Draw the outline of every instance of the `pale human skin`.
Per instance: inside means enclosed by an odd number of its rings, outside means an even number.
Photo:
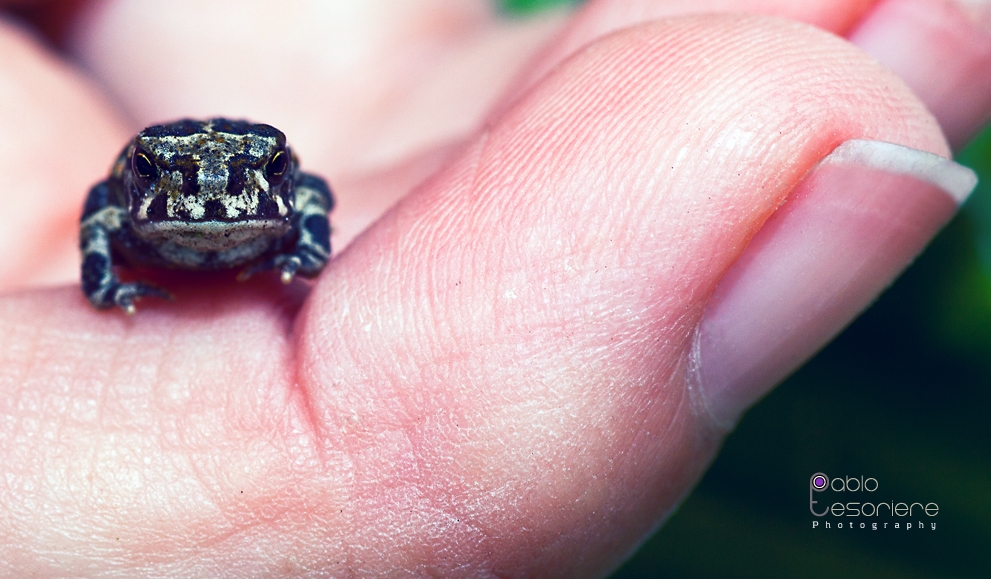
[[[68,65],[11,25],[0,26],[0,164],[2,171],[0,342],[0,577],[599,576],[610,571],[666,516],[703,473],[737,414],[774,383],[769,379],[716,411],[715,395],[692,392],[697,329],[715,322],[711,297],[749,241],[814,164],[847,139],[881,140],[946,156],[987,118],[990,41],[979,15],[938,0],[903,0],[882,14],[870,0],[594,1],[580,12],[523,23],[497,20],[480,1],[328,2],[320,14],[280,3],[238,2],[244,14],[220,27],[208,14],[231,16],[219,3],[112,1],[79,13],[68,27],[67,49],[89,72]],[[283,287],[270,275],[238,284],[232,276],[160,274],[177,301],[143,300],[135,317],[93,310],[79,291],[75,239],[82,198],[133,132],[154,121],[215,114],[250,116],[286,131],[306,170],[326,175],[337,193],[334,247],[340,252],[316,282]],[[913,39],[903,46],[941,59],[885,59],[910,87],[848,43],[798,21],[868,45],[893,28]],[[942,222],[952,214],[922,203],[879,220]],[[851,302],[866,303],[894,274],[882,267],[857,273],[866,289]],[[833,332],[816,316],[781,331],[797,342]],[[758,288],[786,301],[799,291],[793,280],[769,279]],[[246,30],[293,39],[266,44],[246,42]],[[922,227],[903,245],[918,252],[933,232]],[[715,343],[701,360],[718,364],[731,345]],[[901,268],[905,256],[881,252],[875,259]],[[194,39],[204,29],[211,40],[173,42],[181,30]],[[875,227],[860,230],[868,247]]]

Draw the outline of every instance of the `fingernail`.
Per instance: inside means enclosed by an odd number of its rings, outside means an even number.
[[[962,147],[991,115],[991,3],[986,0],[959,0],[952,2],[941,0],[884,0],[875,6],[848,36],[850,41],[878,60],[904,80],[933,113],[954,149]]]
[[[756,235],[719,284],[708,305],[696,337],[691,374],[701,408],[721,427],[730,427],[746,409],[838,333],[860,311],[865,308],[924,247],[934,234],[948,221],[977,184],[974,172],[949,160],[927,152],[879,141],[851,140],[839,146],[811,170]]]

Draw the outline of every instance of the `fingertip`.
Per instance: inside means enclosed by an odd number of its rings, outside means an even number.
[[[746,409],[827,342],[876,297],[946,223],[977,183],[971,170],[927,152],[883,142],[856,140],[844,143],[821,161],[789,195],[788,200],[763,226],[720,282],[699,325],[693,380],[714,423],[728,429]]]
[[[935,115],[954,149],[962,147],[991,116],[991,8],[984,2],[933,0],[885,0],[877,5],[848,36],[851,41],[898,75],[919,97]]]
[[[382,465],[418,473],[420,483],[441,495],[491,506],[492,486],[529,500],[498,519],[475,519],[487,531],[482,544],[499,552],[528,552],[548,545],[540,539],[587,527],[601,531],[580,554],[600,566],[615,556],[617,541],[631,546],[681,498],[717,446],[711,420],[696,413],[687,395],[692,339],[712,292],[752,237],[808,170],[840,143],[855,137],[891,141],[938,153],[948,150],[934,119],[902,83],[848,43],[810,27],[778,20],[733,15],[669,20],[625,30],[598,41],[562,63],[510,107],[493,116],[485,130],[432,179],[410,194],[343,251],[317,286],[300,331],[302,372],[315,415],[328,422],[361,425],[364,436],[381,426],[415,433],[418,448],[470,449],[458,457],[472,464],[471,489],[434,475],[448,473],[443,452],[422,456],[400,444],[384,449],[349,428],[346,439],[376,462],[355,467],[366,478],[380,477]],[[536,464],[579,465],[565,480],[532,476]],[[538,508],[580,502],[586,510],[541,519]],[[568,569],[577,554],[563,549],[547,558]],[[597,489],[658,488],[650,497]],[[598,513],[623,513],[621,526]],[[525,541],[507,528],[532,528]],[[370,532],[390,520],[366,521]]]

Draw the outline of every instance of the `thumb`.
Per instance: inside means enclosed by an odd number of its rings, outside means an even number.
[[[337,517],[354,562],[367,572],[411,564],[441,573],[485,568],[505,575],[596,574],[609,569],[670,511],[709,463],[725,426],[788,368],[828,338],[837,318],[794,323],[795,309],[769,329],[803,345],[785,356],[768,356],[759,372],[728,364],[710,373],[708,363],[726,358],[747,338],[745,314],[727,322],[742,324],[698,345],[712,296],[754,237],[820,160],[849,140],[898,143],[895,156],[931,160],[948,152],[935,121],[895,77],[842,41],[804,25],[754,17],[710,16],[659,21],[601,39],[563,64],[499,117],[446,170],[418,189],[351,245],[316,286],[298,329],[301,391],[326,455],[348,466],[341,478],[351,507]],[[887,282],[955,208],[942,175],[956,166],[935,162],[892,179],[870,219],[889,228],[865,227],[870,221],[821,220],[806,240],[859,237],[878,268],[858,267],[853,274],[854,307],[840,308],[841,324]],[[809,186],[810,206],[847,188],[858,194],[821,209],[827,217],[855,215],[878,175],[905,164],[858,161],[855,154],[844,162],[860,173],[841,181]],[[762,289],[772,296],[789,296],[795,280],[773,274],[737,287]],[[884,212],[898,192],[911,192],[901,212]],[[826,296],[838,291],[827,274],[812,288]],[[896,229],[898,243],[865,243]],[[814,273],[821,263],[811,260],[790,275]],[[749,300],[721,301],[736,316]]]

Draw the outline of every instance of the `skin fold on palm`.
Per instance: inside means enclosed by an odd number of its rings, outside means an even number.
[[[693,387],[693,354],[711,297],[749,242],[820,159],[851,138],[884,141],[948,157],[950,150],[939,124],[956,145],[985,120],[987,90],[962,105],[922,103],[898,77],[837,35],[856,37],[890,1],[712,2],[704,15],[680,2],[604,0],[523,23],[497,19],[482,2],[380,1],[291,6],[272,15],[270,4],[170,3],[168,8],[120,0],[82,6],[63,40],[72,65],[8,22],[0,28],[0,161],[17,179],[2,193],[7,214],[0,217],[5,292],[0,298],[0,466],[0,574],[7,576],[355,576],[400,575],[599,576],[613,568],[676,506],[708,465],[729,423],[714,419]],[[176,302],[142,301],[134,319],[91,309],[78,289],[77,223],[83,196],[133,132],[154,121],[215,114],[249,117],[285,130],[305,166],[328,177],[340,200],[333,216],[336,256],[318,280],[285,286],[265,275],[238,284],[231,274],[150,273],[176,294]],[[949,40],[973,47],[972,69],[986,67],[991,46],[976,15],[933,1]],[[243,30],[264,30],[282,40],[260,44]],[[932,232],[913,237],[917,252]]]

